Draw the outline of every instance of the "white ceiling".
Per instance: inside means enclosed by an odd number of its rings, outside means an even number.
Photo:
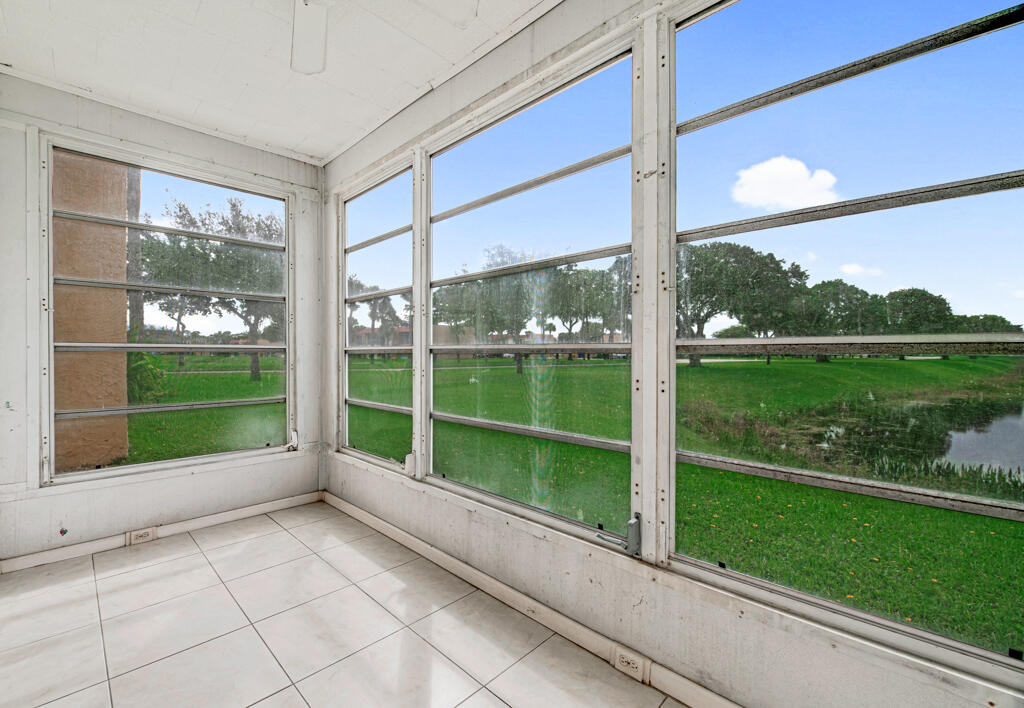
[[[128,109],[320,164],[346,149],[431,88],[437,86],[557,4],[561,0],[334,0],[329,9],[327,65],[325,73],[309,76],[290,71],[292,0],[0,0],[0,70]]]

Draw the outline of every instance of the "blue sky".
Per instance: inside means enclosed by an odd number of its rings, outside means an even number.
[[[853,79],[678,138],[677,225],[686,229],[817,204],[1024,168],[1024,71],[1024,27],[1014,27]],[[759,232],[730,239],[803,265],[813,283],[838,277],[880,295],[902,287],[923,287],[946,296],[958,314],[995,313],[1024,324],[1024,189]],[[853,4],[815,0],[743,0],[677,34],[677,113],[680,121],[778,86],[1007,7],[1006,0],[867,0]],[[432,165],[435,213],[630,142],[631,71],[627,58],[434,157]],[[630,169],[628,157],[439,223],[433,227],[433,277],[482,269],[485,248],[499,244],[540,257],[628,242],[630,235]],[[349,244],[412,222],[411,175],[407,172],[347,204]],[[349,268],[365,282],[387,288],[410,284],[409,236],[354,253]],[[211,192],[192,195],[196,200],[223,198]],[[728,323],[721,317],[710,330]]]

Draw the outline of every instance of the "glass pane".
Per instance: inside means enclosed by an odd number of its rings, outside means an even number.
[[[823,3],[818,0],[743,0],[677,33],[676,42],[677,120],[682,121],[807,77],[1007,8],[1006,0],[900,0],[865,0],[855,3]]]
[[[179,295],[98,287],[55,285],[53,309],[54,341],[110,343],[133,342],[159,343],[284,345],[286,325],[285,303]]]
[[[439,213],[500,190],[630,143],[631,139],[631,60],[627,57],[476,135],[447,151],[435,156],[432,161],[433,214]]]
[[[103,217],[154,224],[283,245],[285,241],[285,201],[91,157],[54,149],[53,208]]]
[[[600,526],[614,533],[624,534],[629,516],[630,459],[628,454],[528,437],[439,421],[433,422],[433,474],[444,477],[593,526]]]
[[[274,251],[156,232],[144,231],[84,221],[53,218],[54,258],[53,273],[55,277],[79,278],[207,290],[221,290],[250,294],[283,295],[285,279],[285,252]]]
[[[411,293],[410,293],[344,304],[348,311],[348,346],[411,346]]]
[[[1020,616],[1020,598],[1024,596],[1024,574],[1020,573],[1024,523],[881,499],[689,465],[678,464],[676,474],[676,545],[678,552],[815,595],[911,626],[936,632],[1004,654],[1024,644],[1024,628]]]
[[[1024,107],[1024,75],[1013,68],[1024,63],[1024,26],[1018,26],[852,79],[678,138],[678,228],[685,229],[877,194],[1021,169],[1024,159],[1024,143],[1004,139],[1015,131]]]
[[[358,197],[345,203],[346,243],[350,246],[401,227],[411,225],[412,219],[412,173],[409,169]]]
[[[593,342],[601,343],[629,342],[631,334],[630,256],[620,256],[442,286],[433,290],[433,344],[486,344]]]
[[[385,458],[391,459],[404,464],[405,457],[412,452],[412,419],[410,415],[353,405],[346,406],[348,425],[348,446]]]
[[[684,339],[693,337],[988,333],[1020,332],[1024,317],[1024,278],[1020,267],[1024,256],[1018,219],[1024,200],[1022,189],[995,193],[768,230],[677,247],[678,336]]]
[[[631,236],[631,217],[630,160],[626,157],[437,223],[432,226],[433,279],[437,279],[613,245],[627,243]]]
[[[348,398],[401,406],[412,407],[412,390],[413,386],[411,354],[372,354],[360,355],[348,354],[347,380]]]
[[[532,354],[515,356],[511,354],[490,358],[435,354],[433,374],[433,406],[435,411],[620,440],[630,440],[630,358],[625,354]]]
[[[379,290],[385,290],[412,285],[412,237],[410,233],[391,238],[378,244],[347,254],[347,296],[354,296]]]
[[[281,446],[286,443],[286,408],[284,403],[254,405],[82,418],[61,419],[55,420],[55,445],[56,469],[59,473],[257,448]]]
[[[139,352],[54,352],[54,404],[57,411],[83,409],[120,407],[130,405],[172,404],[274,397],[283,397],[286,392],[284,354],[243,355],[234,353],[185,352],[178,354]]]

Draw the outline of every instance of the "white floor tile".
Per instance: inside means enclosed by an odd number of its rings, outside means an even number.
[[[484,688],[479,690],[463,703],[459,704],[459,708],[508,708],[507,704],[502,701]]]
[[[46,703],[46,708],[111,708],[110,697],[108,682],[104,681],[89,688],[82,690],[50,703]]]
[[[634,706],[638,708],[658,708],[664,698],[663,694],[628,677],[600,659],[560,636],[555,635],[488,685],[490,691],[514,708],[522,706],[609,707]]]
[[[309,504],[289,508],[267,513],[272,519],[285,528],[290,528],[310,523],[342,514],[339,510],[323,502],[316,502]]]
[[[480,683],[486,684],[538,646],[552,635],[552,631],[481,591],[476,591],[412,625],[412,629],[461,667]]]
[[[109,674],[113,677],[199,644],[247,625],[248,621],[223,585],[217,585],[103,621],[104,638]]]
[[[472,592],[475,588],[456,576],[425,559],[421,558],[374,576],[358,584],[362,589],[381,604],[390,612],[408,625]]]
[[[217,548],[206,552],[206,556],[222,580],[226,581],[268,568],[310,554],[309,550],[286,531],[282,530],[275,533]]]
[[[0,651],[30,643],[99,621],[95,585],[90,582],[48,592],[34,594],[14,600],[6,599],[0,602]]]
[[[355,586],[350,586],[257,623],[255,627],[293,680],[299,680],[355,652],[401,628],[401,624]]]
[[[230,581],[226,585],[251,621],[256,621],[340,589],[351,584],[348,579],[317,556],[311,555]]]
[[[84,556],[7,573],[0,575],[0,601],[16,600],[38,593],[43,593],[93,581],[93,569],[91,557]]]
[[[664,702],[659,708],[690,708],[686,705],[676,700],[671,697],[666,697]]]
[[[232,633],[192,648],[113,679],[110,683],[115,707],[136,706],[148,708],[214,707],[247,706],[285,688],[290,682],[251,626]]]
[[[353,582],[358,582],[371,576],[403,564],[419,557],[415,552],[379,533],[338,546],[322,551],[320,556]]]
[[[183,533],[143,543],[94,554],[93,558],[95,566],[96,578],[98,579],[179,558],[199,552],[199,548],[189,534]]]
[[[101,616],[106,619],[219,583],[219,579],[211,566],[201,554],[197,554],[109,577],[97,581]]]
[[[450,708],[457,705],[479,689],[479,685],[454,664],[408,629],[404,629],[299,683],[297,687],[313,708],[325,706],[369,706]]]
[[[347,515],[342,514],[316,522],[289,529],[291,533],[311,549],[317,552],[371,535],[375,532],[369,527]]]
[[[91,625],[0,653],[0,705],[14,707],[33,706],[65,696],[106,680],[106,672],[99,623]]]
[[[253,706],[253,708],[308,708],[306,703],[294,686],[289,687],[261,701]]]
[[[216,525],[189,532],[200,548],[204,551],[279,531],[282,528],[266,515],[259,515],[235,521]]]

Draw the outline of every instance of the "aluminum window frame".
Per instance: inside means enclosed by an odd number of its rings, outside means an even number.
[[[338,311],[336,332],[339,356],[335,426],[335,450],[404,474],[411,473],[406,460],[392,460],[349,445],[348,431],[349,419],[347,412],[349,405],[412,416],[414,423],[412,449],[415,456],[415,418],[414,407],[394,406],[350,397],[348,389],[348,365],[350,355],[383,354],[408,354],[412,360],[415,356],[416,330],[415,294],[416,290],[415,245],[411,246],[410,257],[413,262],[411,285],[349,296],[347,290],[348,254],[362,250],[409,233],[415,242],[414,222],[362,240],[350,246],[347,237],[347,204],[407,172],[411,174],[414,184],[408,196],[414,211],[415,191],[415,171],[411,155],[401,155],[399,159],[387,162],[379,169],[372,171],[345,189],[339,189],[332,192],[336,213],[334,242],[337,262],[337,293]],[[410,334],[411,342],[409,346],[352,346],[348,339],[347,304],[406,293],[413,295],[413,308],[410,314]],[[415,361],[413,361],[414,385],[415,390]]]
[[[39,486],[44,487],[113,477],[132,476],[186,465],[259,457],[298,450],[296,366],[295,362],[295,243],[296,208],[300,189],[275,184],[276,180],[250,181],[232,172],[213,172],[194,159],[183,164],[145,151],[114,147],[56,131],[38,131],[37,165],[28,164],[38,179],[39,240],[40,310],[40,351],[48,354],[41,369]],[[86,287],[114,287],[108,282],[64,278],[53,275],[54,257],[53,218],[62,218],[134,228],[260,248],[285,254],[283,296],[269,296],[285,305],[285,333],[283,345],[238,345],[57,342],[54,337],[52,304],[55,281],[83,281],[69,284]],[[54,354],[59,351],[146,351],[219,351],[281,353],[284,358],[285,396],[253,400],[257,403],[285,403],[285,443],[268,448],[253,448],[59,473],[54,469],[55,425],[59,414],[66,413],[55,409]],[[54,150],[71,153],[281,201],[285,211],[283,244],[263,244],[223,236],[144,224],[54,209],[52,195]],[[176,293],[200,293],[197,289],[141,286],[124,283],[126,290],[172,291]],[[231,401],[211,401],[187,404],[190,410],[250,404]],[[110,414],[182,410],[182,404],[160,404],[137,410]],[[209,295],[233,295],[224,291],[208,290],[201,293]],[[268,296],[255,295],[255,300],[268,300]]]

